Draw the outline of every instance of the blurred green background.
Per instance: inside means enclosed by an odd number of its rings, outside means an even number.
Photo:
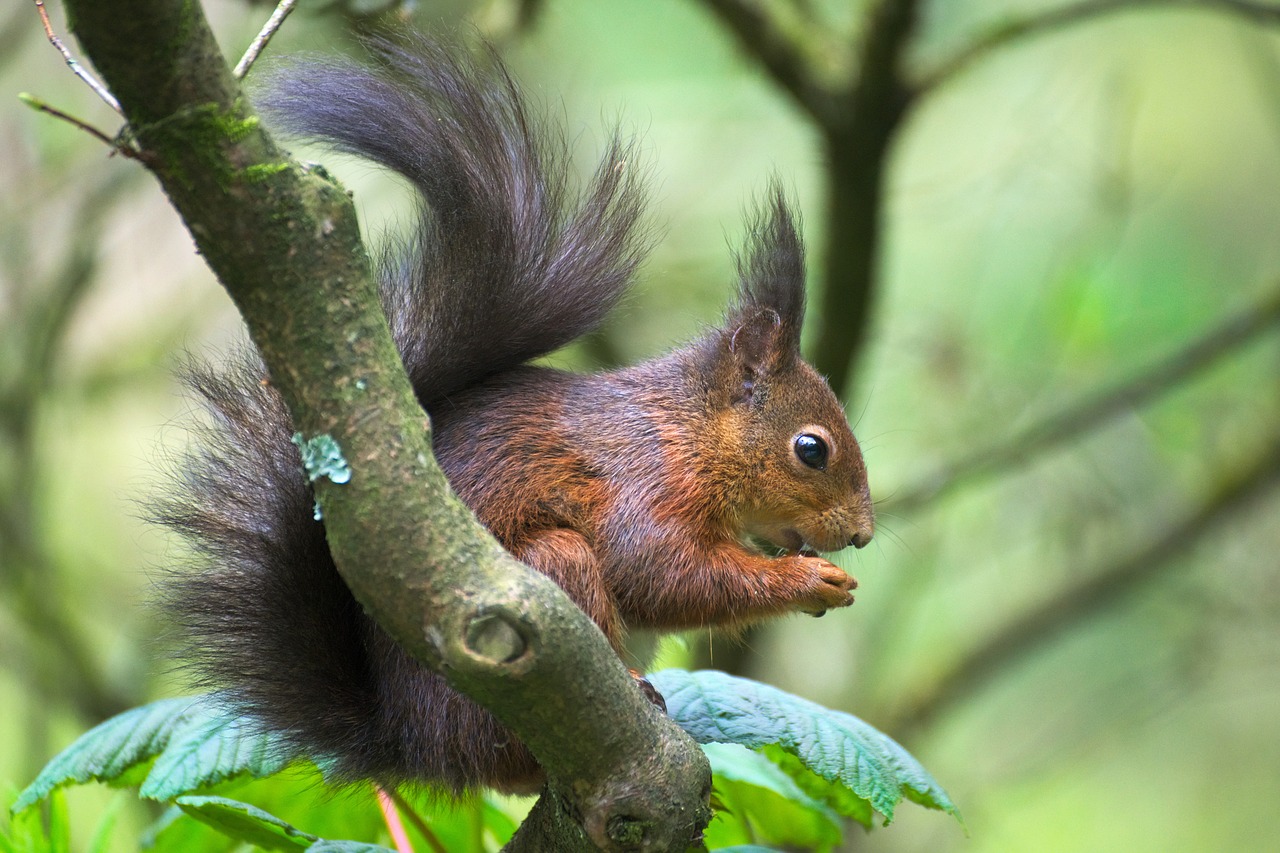
[[[947,789],[966,817],[970,836],[940,814],[904,807],[890,829],[851,834],[848,849],[886,851],[1280,850],[1280,503],[1274,490],[1280,418],[1280,353],[1275,306],[1280,272],[1280,15],[1250,17],[1156,2],[1012,40],[920,97],[890,141],[870,334],[842,391],[868,462],[881,528],[870,548],[837,559],[861,580],[857,605],[819,620],[796,617],[751,634],[744,645],[690,636],[685,653],[859,715],[904,742]],[[114,134],[114,116],[69,74],[26,3],[0,12],[0,88],[10,105],[0,118],[0,630],[0,790],[24,786],[54,752],[100,718],[146,699],[181,692],[147,599],[156,570],[180,559],[181,547],[139,520],[192,416],[170,373],[186,352],[213,353],[241,337],[236,315],[153,180],[84,132],[19,104],[23,90]],[[813,256],[810,289],[822,293],[821,257],[847,239],[826,221],[829,169],[818,131],[705,4],[689,0],[544,0],[529,28],[516,30],[512,3],[419,2],[420,25],[476,28],[497,40],[536,103],[565,121],[588,167],[611,122],[641,134],[654,178],[654,222],[665,235],[603,337],[557,359],[572,366],[647,357],[699,333],[729,298],[744,208],[773,172],[795,189]],[[901,62],[906,75],[925,75],[997,27],[1073,3],[928,0]],[[841,50],[855,50],[869,4],[794,0],[764,5],[842,74]],[[393,227],[407,200],[401,188],[364,165],[325,157],[355,192],[371,236]],[[350,41],[341,21],[303,4],[269,51],[331,50]],[[233,60],[258,29],[268,8],[229,1],[205,3]],[[72,808],[90,828],[112,793],[92,788],[70,792]],[[1198,346],[1207,353],[1202,368],[1163,378],[1152,371]],[[1088,417],[1082,403],[1122,387],[1105,417]],[[148,816],[126,802],[121,840]],[[1234,316],[1240,322],[1207,343],[1204,337]],[[57,7],[53,20],[75,49]]]

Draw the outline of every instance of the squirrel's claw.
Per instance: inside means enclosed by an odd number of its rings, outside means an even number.
[[[665,699],[646,677],[639,671],[635,669],[629,669],[628,671],[644,695],[651,703],[659,708],[664,714],[667,713],[667,707]]]
[[[796,558],[804,561],[809,573],[809,581],[802,593],[796,600],[795,605],[801,611],[817,617],[824,615],[827,610],[851,605],[854,601],[851,591],[857,588],[857,581],[836,565],[822,558],[814,556],[804,556]]]

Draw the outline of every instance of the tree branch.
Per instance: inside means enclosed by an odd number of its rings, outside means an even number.
[[[18,95],[19,100],[32,109],[68,123],[79,130],[88,134],[111,148],[126,157],[135,158],[136,154],[126,145],[121,145],[119,141],[109,136],[102,131],[84,121],[61,110],[27,93],[23,92]]]
[[[881,249],[881,218],[890,147],[915,97],[903,76],[902,57],[918,22],[918,0],[880,0],[871,8],[857,57],[855,77],[850,82],[841,119],[822,127],[830,173],[827,202],[828,241],[823,261],[823,288],[811,356],[816,369],[825,374],[837,394],[846,394],[855,361],[867,341]]]
[[[1040,14],[1006,22],[991,29],[941,63],[932,71],[923,75],[916,85],[918,92],[931,91],[953,80],[974,64],[1006,45],[1033,36],[1047,34],[1114,13],[1161,6],[1189,8],[1233,14],[1260,24],[1280,24],[1280,6],[1246,0],[1087,0],[1077,4],[1058,7]]]
[[[1005,473],[1036,456],[1101,426],[1111,419],[1144,405],[1237,352],[1280,324],[1280,286],[1251,306],[1227,318],[1137,376],[1112,388],[1100,391],[1010,437],[974,451],[922,478],[886,503],[895,513],[904,514],[916,511],[959,488]]]
[[[1004,671],[1042,649],[1068,631],[1109,607],[1114,607],[1152,581],[1157,580],[1201,539],[1214,533],[1224,519],[1247,508],[1280,483],[1280,440],[1264,450],[1245,470],[1233,476],[1191,512],[1167,526],[1144,547],[1126,557],[1093,572],[1083,573],[1085,580],[1061,590],[1058,594],[1008,622],[982,643],[954,662],[943,674],[921,690],[885,728],[905,737],[930,725],[944,711],[977,692]]]
[[[837,94],[822,83],[818,71],[818,59],[807,46],[820,38],[816,32],[795,32],[783,26],[778,18],[777,7],[757,0],[702,0],[737,39],[745,52],[759,61],[776,84],[822,127],[841,122],[843,107]]]
[[[332,179],[287,160],[253,115],[213,38],[199,5],[178,0],[68,0],[77,38],[118,97],[138,146],[238,308],[303,438],[331,437],[352,473],[341,485],[323,477],[315,483],[331,550],[344,579],[367,611],[411,654],[442,672],[454,686],[486,706],[528,746],[546,769],[552,805],[566,816],[555,837],[541,837],[542,849],[684,849],[706,824],[710,771],[699,748],[641,695],[599,631],[550,580],[520,565],[502,550],[451,491],[430,450],[428,419],[415,400],[382,312],[349,197]],[[565,708],[577,710],[568,726]]]

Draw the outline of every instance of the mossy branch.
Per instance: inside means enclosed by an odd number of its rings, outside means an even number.
[[[237,305],[304,441],[328,435],[350,476],[320,476],[315,484],[335,562],[360,602],[411,654],[443,672],[453,685],[488,707],[529,746],[549,774],[548,806],[572,819],[540,822],[517,836],[528,849],[630,849],[636,838],[652,849],[683,848],[706,823],[709,771],[700,750],[640,694],[598,630],[552,582],[507,556],[454,495],[430,452],[430,422],[415,400],[383,315],[348,193],[321,172],[304,169],[277,147],[245,99],[216,44],[199,5],[178,0],[67,0],[74,34],[121,104],[133,142],[181,215],[201,252]],[[566,726],[565,708],[591,708]]]

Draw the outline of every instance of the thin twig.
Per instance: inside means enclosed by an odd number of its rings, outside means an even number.
[[[1251,465],[1204,499],[1198,508],[1172,523],[1143,548],[1099,570],[1083,573],[1085,581],[1073,583],[1051,598],[1014,618],[984,641],[959,658],[927,686],[887,728],[902,736],[928,726],[945,709],[972,695],[1020,660],[1038,651],[1063,634],[1157,578],[1200,539],[1215,532],[1223,520],[1261,498],[1280,481],[1280,441],[1265,449]]]
[[[919,92],[934,89],[952,80],[972,65],[997,49],[1026,37],[1048,33],[1112,13],[1157,6],[1181,7],[1234,14],[1258,23],[1280,24],[1280,6],[1248,0],[1088,0],[1074,5],[1062,6],[1040,14],[1004,23],[983,34],[942,62],[931,72],[924,75],[915,88]]]
[[[28,106],[38,111],[67,122],[96,138],[112,148],[114,152],[131,159],[143,160],[141,152],[109,136],[100,130],[84,121],[68,114],[27,93],[19,93],[18,98]]]
[[[78,63],[53,30],[43,0],[35,0],[35,4],[41,18],[48,40],[63,56],[69,68],[89,86],[107,104],[118,114],[123,115],[120,105],[114,96],[85,69]]]
[[[238,63],[233,72],[236,79],[243,79],[251,69],[260,54],[294,8],[296,0],[281,0],[271,16]]]
[[[1229,317],[1142,373],[1119,385],[1096,393],[1048,417],[1017,434],[978,450],[942,467],[901,492],[885,504],[898,514],[915,511],[962,486],[1003,473],[1032,458],[1100,426],[1113,418],[1146,404],[1241,349],[1280,324],[1280,287],[1249,307]]]

